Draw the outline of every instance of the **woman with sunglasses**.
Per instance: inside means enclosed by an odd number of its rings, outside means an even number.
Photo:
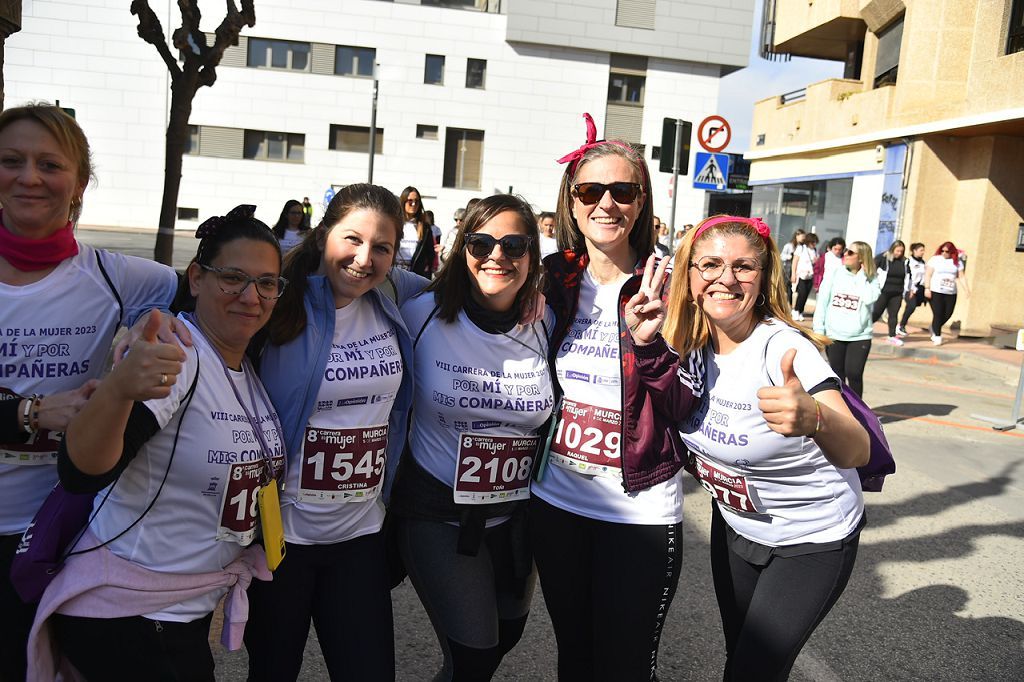
[[[415,273],[424,277],[430,278],[435,269],[436,260],[435,241],[431,223],[427,220],[420,193],[415,187],[409,186],[404,189],[399,198],[402,208],[404,221],[399,249],[395,259],[395,266]]]
[[[113,339],[122,322],[133,324],[152,308],[168,309],[178,283],[173,269],[145,260],[93,248],[76,240],[74,229],[82,211],[84,191],[93,175],[89,142],[79,125],[61,109],[43,103],[7,109],[0,114],[0,327],[0,466],[0,680],[22,680],[25,676],[25,649],[36,606],[22,602],[11,583],[10,569],[23,533],[58,480],[56,450],[68,423],[95,388]]]
[[[303,204],[296,200],[290,199],[285,203],[278,220],[272,229],[281,244],[282,252],[286,253],[302,241],[304,235],[310,228],[306,221],[307,215]]]
[[[525,505],[529,495],[530,476],[553,405],[545,321],[519,324],[539,289],[540,265],[537,224],[529,205],[513,195],[496,195],[481,200],[465,214],[446,265],[424,293],[402,305],[402,313],[415,340],[415,398],[408,450],[396,481],[391,510],[396,513],[398,545],[408,573],[435,630],[443,653],[443,667],[434,680],[489,680],[508,651],[519,641],[526,623],[536,579],[525,543]]]
[[[865,515],[860,480],[854,467],[868,463],[868,435],[845,406],[836,377],[819,353],[828,340],[803,330],[790,319],[781,262],[768,226],[759,219],[717,215],[702,222],[685,240],[677,255],[678,270],[671,286],[664,336],[645,348],[643,356],[675,358],[663,341],[679,352],[679,367],[669,388],[655,396],[658,404],[677,413],[677,427],[691,455],[690,470],[712,496],[711,568],[724,631],[727,656],[724,681],[785,680],[805,641],[840,597],[852,571]],[[690,418],[673,407],[681,396],[700,395],[700,405]],[[640,363],[641,375],[662,376],[665,360],[651,359]],[[870,323],[870,304],[863,311]]]
[[[411,340],[396,305],[422,290],[428,281],[405,270],[391,270],[401,234],[402,214],[397,198],[385,187],[355,183],[340,190],[330,202],[320,224],[285,260],[284,273],[291,283],[268,324],[269,340],[259,358],[259,373],[275,405],[280,409],[288,460],[282,494],[282,513],[287,556],[270,583],[254,582],[250,588],[250,621],[245,637],[249,658],[249,679],[279,682],[298,679],[311,622],[314,627],[331,679],[392,680],[395,674],[392,609],[382,527],[388,493],[404,444],[408,411],[412,400]]]
[[[270,228],[253,217],[255,206],[239,206],[223,217],[210,218],[196,231],[200,244],[182,282],[183,297],[195,311],[178,315],[189,329],[195,346],[186,353],[175,344],[158,343],[151,323],[70,424],[57,456],[61,482],[70,492],[97,493],[89,526],[65,565],[44,593],[33,630],[29,679],[53,679],[46,638],[52,633],[58,652],[89,680],[151,679],[214,680],[214,662],[208,640],[214,608],[230,587],[232,601],[253,576],[270,579],[267,560],[258,544],[250,547],[257,535],[257,517],[276,509],[275,480],[284,464],[283,439],[277,415],[244,352],[252,337],[267,321],[287,282],[280,275],[281,249]],[[241,647],[239,614],[226,605],[225,643],[232,649]]]
[[[931,337],[933,344],[937,346],[942,344],[941,330],[943,325],[951,318],[956,304],[958,289],[958,284],[963,287],[965,294],[969,296],[970,292],[964,272],[964,267],[959,257],[957,248],[950,240],[940,245],[933,256],[927,261],[924,278],[924,294],[932,310]]]
[[[630,299],[639,292],[643,273],[653,265],[653,230],[650,177],[644,159],[631,147],[619,141],[597,141],[595,123],[587,113],[587,143],[559,160],[566,164],[558,199],[556,233],[561,250],[545,259],[545,297],[556,316],[549,360],[556,369],[557,423],[546,459],[538,468],[530,499],[530,530],[538,572],[558,644],[558,675],[561,680],[647,680],[655,677],[661,628],[674,595],[680,572],[682,500],[680,444],[672,421],[654,409],[647,385],[639,380],[633,336],[621,333],[638,323]]]
[[[841,381],[845,383],[859,396],[863,396],[863,375],[872,340],[872,312],[881,295],[885,279],[876,268],[871,247],[863,242],[855,241],[843,253],[843,267],[831,270],[822,281],[813,320],[813,330],[833,341],[825,350],[829,363]]]

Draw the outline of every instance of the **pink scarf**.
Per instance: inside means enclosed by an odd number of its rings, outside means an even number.
[[[36,271],[54,267],[63,261],[76,255],[79,250],[70,220],[65,227],[42,239],[32,239],[13,234],[2,223],[2,210],[0,210],[0,255],[19,271]]]

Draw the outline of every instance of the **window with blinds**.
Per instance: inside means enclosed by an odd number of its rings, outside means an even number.
[[[330,124],[329,149],[339,151],[369,153],[370,127],[334,124]],[[375,155],[381,154],[383,148],[384,132],[383,128],[376,128]]]
[[[482,175],[482,160],[484,137],[484,131],[448,127],[446,131],[444,163],[442,185],[447,188],[468,189],[477,190],[481,188]]]
[[[901,45],[903,33],[904,16],[900,18],[878,33],[878,45],[874,75],[874,87],[895,84],[897,79]]]
[[[655,26],[655,18],[656,0],[617,0],[615,25],[622,27],[654,30]]]

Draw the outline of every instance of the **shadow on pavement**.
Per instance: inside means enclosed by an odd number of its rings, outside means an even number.
[[[873,406],[873,410],[879,417],[880,422],[884,425],[901,421],[914,417],[933,416],[949,416],[957,406],[949,404],[905,403],[895,403],[887,405]]]

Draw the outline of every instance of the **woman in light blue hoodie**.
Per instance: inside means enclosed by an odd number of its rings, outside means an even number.
[[[872,309],[881,292],[883,281],[878,277],[871,247],[866,243],[858,241],[850,244],[843,254],[843,268],[833,268],[825,277],[820,288],[813,318],[813,328],[816,333],[824,334],[834,342],[826,348],[826,355],[833,370],[858,396],[863,394],[863,372],[871,346],[872,330]]]

